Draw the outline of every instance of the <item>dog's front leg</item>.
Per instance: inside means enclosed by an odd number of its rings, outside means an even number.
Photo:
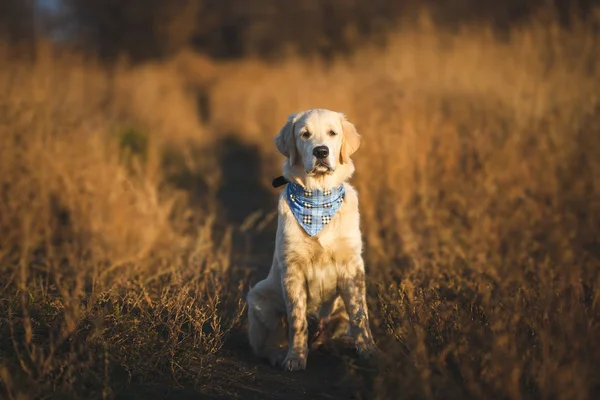
[[[366,358],[370,358],[378,354],[379,351],[374,342],[369,325],[368,311],[366,301],[366,296],[364,266],[362,258],[359,256],[352,261],[352,265],[349,265],[348,274],[345,274],[338,280],[339,290],[343,300],[349,317],[350,327],[350,334],[355,341],[357,350],[360,356]]]
[[[289,349],[286,357],[283,362],[282,366],[284,370],[292,371],[297,370],[304,370],[306,367],[308,352],[308,325],[306,316],[307,302],[307,295],[304,275],[301,272],[300,268],[290,265],[286,270],[283,280],[283,289],[286,305],[288,321],[289,339]]]

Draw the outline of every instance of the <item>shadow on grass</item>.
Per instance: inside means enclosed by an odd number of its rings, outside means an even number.
[[[217,198],[221,209],[219,213],[220,218],[227,226],[234,226],[232,256],[231,263],[239,274],[236,278],[244,278],[261,279],[265,277],[270,266],[274,247],[276,228],[276,214],[277,195],[266,186],[271,179],[263,173],[262,158],[260,151],[256,145],[244,143],[233,135],[227,135],[216,144],[220,162],[220,169],[222,174],[220,187],[217,193]]]
[[[187,207],[191,207],[193,216],[186,222],[187,228],[191,233],[200,226],[202,219],[211,216],[215,217],[213,237],[217,243],[223,242],[228,232],[232,234],[231,265],[235,280],[249,277],[260,278],[264,277],[269,269],[274,246],[276,226],[276,213],[277,193],[268,187],[272,177],[263,173],[262,157],[258,146],[245,142],[234,134],[225,134],[210,147],[201,147],[190,145],[184,150],[170,148],[165,151],[163,163],[167,184],[187,194]],[[214,183],[208,181],[216,176]]]

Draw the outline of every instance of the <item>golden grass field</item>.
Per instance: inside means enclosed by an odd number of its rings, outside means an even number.
[[[278,382],[290,389],[287,399],[334,390],[311,381],[310,370],[318,370],[319,358],[310,358],[306,374],[289,377],[248,356],[243,334],[245,319],[243,293],[268,271],[274,238],[276,190],[269,187],[282,162],[272,140],[290,113],[319,106],[345,112],[364,138],[355,158],[357,172],[352,181],[359,191],[372,323],[376,340],[388,356],[378,370],[358,365],[352,357],[342,357],[340,376],[350,377],[354,384],[336,391],[356,391],[358,398],[484,398],[589,399],[600,393],[600,12],[585,23],[576,22],[566,31],[552,17],[541,15],[498,39],[486,26],[474,26],[451,33],[435,28],[425,16],[417,27],[393,32],[385,49],[361,48],[354,56],[327,63],[296,58],[272,64],[256,60],[216,62],[186,51],[171,59],[133,66],[123,62],[110,67],[40,43],[34,63],[10,60],[8,47],[1,50],[6,62],[0,63],[0,306],[0,397],[11,399],[58,398],[113,398],[132,387],[170,387],[228,399],[260,378],[269,385],[239,398],[277,398]]]

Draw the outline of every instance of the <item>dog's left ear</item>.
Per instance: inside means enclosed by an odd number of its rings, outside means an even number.
[[[358,133],[354,125],[348,121],[345,115],[340,113],[342,124],[343,133],[341,150],[340,154],[341,162],[344,163],[350,163],[350,156],[357,151],[360,146],[361,137]]]

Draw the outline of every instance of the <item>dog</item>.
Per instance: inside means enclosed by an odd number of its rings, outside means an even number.
[[[254,354],[287,371],[306,369],[310,338],[311,344],[321,344],[324,340],[338,338],[349,341],[361,357],[371,358],[379,353],[370,330],[365,290],[365,273],[362,255],[362,241],[359,223],[358,197],[355,189],[347,182],[356,169],[350,157],[359,147],[361,138],[353,124],[341,113],[324,109],[312,109],[291,115],[274,140],[277,148],[286,158],[283,167],[283,176],[273,182],[288,185],[280,196],[278,206],[278,222],[273,261],[268,276],[251,288],[246,297],[248,313],[248,338]]]

